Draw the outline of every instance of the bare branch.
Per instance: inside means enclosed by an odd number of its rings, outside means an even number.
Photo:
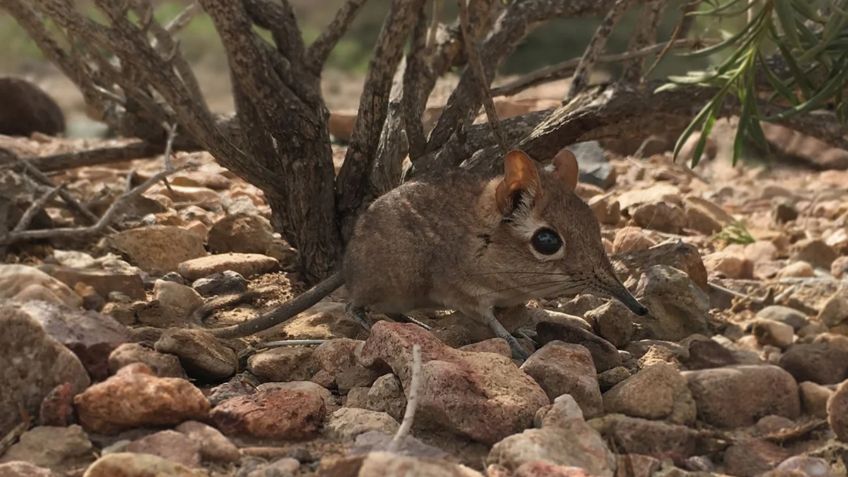
[[[338,10],[334,18],[315,41],[310,45],[307,51],[308,63],[312,65],[316,70],[320,70],[332,50],[340,39],[346,32],[352,22],[355,18],[361,7],[365,4],[366,0],[347,0],[343,6]]]
[[[50,189],[44,194],[30,205],[26,210],[15,227],[11,231],[12,234],[26,230],[37,213],[43,209],[47,203],[57,195],[64,186],[64,184],[61,184]]]
[[[144,158],[151,158],[159,153],[162,147],[143,141],[134,141],[120,146],[113,146],[45,156],[28,158],[20,158],[24,163],[42,172],[51,172],[81,167],[85,167]],[[8,165],[0,165],[0,170],[17,167],[17,164],[13,163]]]
[[[189,24],[199,10],[199,5],[193,0],[191,3],[169,22],[164,27],[165,31],[170,35],[176,34]]]
[[[668,0],[650,0],[642,6],[640,17],[635,28],[635,33],[631,33],[631,38],[628,46],[628,50],[636,50],[656,42],[657,36],[657,31],[661,18],[661,13]],[[637,82],[643,80],[644,62],[644,58],[635,58],[626,62],[619,80],[622,81]]]
[[[648,77],[665,57],[669,52],[671,48],[671,44],[679,39],[686,38],[689,30],[692,26],[696,17],[688,14],[697,9],[702,0],[692,0],[683,6],[680,19],[673,32],[666,48],[658,54],[651,66],[646,69],[643,76]]]
[[[572,80],[564,100],[566,102],[570,101],[588,85],[589,74],[596,63],[597,58],[604,49],[607,41],[610,35],[632,0],[617,0],[610,10],[605,16],[589,43],[572,77]]]
[[[244,6],[251,20],[260,27],[270,31],[277,49],[291,61],[299,64],[303,62],[306,49],[293,11],[287,0],[279,2],[271,0],[244,0]]]
[[[389,444],[387,450],[391,452],[397,450],[401,442],[409,433],[412,427],[417,408],[421,384],[421,352],[420,345],[414,344],[412,350],[412,362],[410,383],[408,389],[407,397],[407,402],[402,422]]]
[[[478,52],[475,39],[472,35],[472,31],[469,18],[468,7],[466,0],[458,0],[460,21],[465,47],[466,54],[470,68],[473,72],[477,79],[480,97],[482,98],[484,107],[489,124],[495,134],[499,144],[505,154],[508,150],[508,145],[504,136],[491,94],[489,90],[489,80],[487,77]]]

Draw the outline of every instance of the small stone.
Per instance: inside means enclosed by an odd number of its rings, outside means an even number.
[[[246,477],[294,477],[300,467],[300,462],[296,459],[289,457],[285,457],[271,463],[259,466],[258,468],[248,473]]]
[[[176,427],[176,431],[183,434],[196,443],[199,447],[200,456],[204,461],[221,462],[234,462],[239,460],[241,456],[239,449],[226,437],[216,429],[203,423],[195,421],[186,421]]]
[[[48,469],[34,465],[28,462],[20,461],[14,461],[12,462],[0,463],[0,476],[7,477],[58,477],[58,474],[55,473]]]
[[[793,308],[777,305],[772,305],[764,308],[757,313],[755,317],[759,318],[777,321],[791,326],[796,331],[808,324],[807,316],[803,313]]]
[[[705,333],[707,329],[707,320],[710,304],[708,295],[692,281],[687,274],[680,270],[664,265],[657,265],[652,267],[640,278],[636,294],[644,305],[649,309],[651,318],[643,321],[643,325],[651,337],[658,339],[676,341],[695,333]]]
[[[757,318],[751,324],[751,330],[756,339],[758,344],[762,346],[770,345],[783,349],[790,347],[794,341],[794,331],[793,326],[776,321],[761,318]]]
[[[835,327],[847,321],[848,321],[848,290],[841,290],[829,297],[823,306],[817,317],[819,321],[829,327]]]
[[[604,392],[608,390],[631,376],[631,372],[624,366],[618,366],[598,374],[598,380],[601,391]]]
[[[0,459],[0,463],[4,463],[16,461],[24,461],[59,472],[65,472],[80,467],[84,467],[94,460],[94,449],[86,434],[80,426],[74,425],[67,427],[38,426],[22,434],[19,441],[10,447]]]
[[[243,372],[236,375],[226,382],[212,388],[208,396],[210,403],[215,406],[226,400],[236,397],[252,394],[256,392],[256,388],[259,383],[251,373],[247,372]]]
[[[818,457],[802,456],[793,456],[780,463],[776,468],[778,474],[774,476],[767,474],[770,477],[790,477],[794,476],[807,477],[836,477],[836,475],[831,473],[831,469],[827,460]]]
[[[834,277],[838,279],[848,277],[848,256],[842,256],[835,259],[831,265],[831,273]]]
[[[771,365],[739,365],[730,367],[683,372],[697,406],[698,416],[702,421],[718,427],[729,428],[748,426],[754,424],[758,418],[766,415],[773,414],[795,419],[800,415],[800,403],[796,381],[792,376],[781,368]],[[745,400],[740,400],[739,396],[746,396]]]
[[[772,215],[775,222],[779,224],[782,224],[796,220],[799,214],[792,201],[785,200],[779,200],[775,205]]]
[[[369,389],[367,395],[365,408],[375,411],[385,412],[400,422],[403,417],[407,403],[401,382],[394,374],[389,373],[379,377]]]
[[[225,253],[229,252],[266,254],[273,243],[273,229],[269,221],[262,216],[247,214],[236,214],[225,216],[217,221],[211,228],[208,235],[208,248],[213,253]]]
[[[804,261],[795,261],[783,267],[777,274],[778,278],[806,278],[815,276],[815,272],[812,266],[808,263]]]
[[[755,477],[775,468],[781,462],[791,455],[789,451],[769,442],[763,440],[749,439],[738,441],[725,450],[724,457],[725,472],[731,475],[742,477]]]
[[[194,377],[216,381],[220,381],[228,378],[236,372],[238,361],[236,353],[229,347],[223,344],[209,332],[198,329],[192,329],[170,328],[164,332],[155,345],[156,351],[176,355],[187,372]]]
[[[181,433],[170,430],[166,430],[154,433],[132,442],[125,447],[126,452],[149,454],[157,456],[190,468],[195,468],[200,467],[200,444]]]
[[[657,244],[645,234],[641,228],[629,226],[620,229],[616,232],[613,244],[613,253],[615,254],[647,250]]]
[[[156,274],[162,274],[175,270],[181,262],[206,255],[202,239],[189,231],[177,226],[157,225],[152,225],[121,231],[107,238],[107,242],[109,246],[127,256],[129,262],[148,272]]]
[[[108,434],[140,426],[173,425],[188,419],[202,419],[206,417],[210,406],[202,392],[187,381],[179,378],[157,378],[151,369],[139,362],[120,369],[116,375],[90,387],[80,394],[75,396],[74,401],[81,425],[89,431]]]
[[[686,228],[697,231],[705,235],[711,235],[721,231],[724,226],[733,222],[733,217],[718,205],[705,199],[693,196],[686,198],[684,202],[686,219]]]
[[[596,369],[600,372],[622,365],[622,360],[617,348],[604,339],[585,329],[568,323],[543,321],[537,324],[537,341],[544,344],[555,341],[560,341],[573,344],[577,344],[589,350]]]
[[[643,189],[633,189],[626,192],[619,196],[618,200],[623,211],[642,204],[672,199],[679,197],[680,191],[678,187],[667,183],[659,183],[650,187]]]
[[[480,473],[467,467],[444,460],[429,459],[403,455],[399,453],[377,451],[359,455],[349,456],[338,460],[329,468],[322,471],[321,475],[329,477],[378,477],[397,476],[420,477],[484,477]]]
[[[175,282],[162,280],[156,280],[154,287],[154,299],[157,300],[161,308],[161,315],[162,321],[159,323],[146,323],[152,325],[157,325],[161,327],[172,325],[180,325],[191,321],[192,313],[203,304],[203,298],[194,290],[190,287]]]
[[[833,249],[823,241],[819,239],[808,239],[795,244],[795,252],[792,257],[793,260],[806,262],[815,267],[830,270],[831,265],[838,255]]]
[[[177,357],[173,355],[161,353],[137,343],[124,343],[111,352],[108,359],[109,370],[113,375],[120,369],[133,363],[143,363],[152,369],[158,377],[163,377],[186,378],[186,375]]]
[[[42,300],[54,304],[77,308],[82,305],[82,298],[64,283],[33,267],[15,264],[0,264],[0,300],[7,299],[23,302],[34,300]]]
[[[844,442],[848,442],[848,380],[840,384],[828,400],[827,405],[827,409],[828,421],[831,428],[838,438]]]
[[[495,353],[507,357],[511,357],[512,355],[508,342],[502,338],[493,338],[489,339],[463,346],[460,348],[462,351]]]
[[[362,346],[364,342],[347,338],[339,338],[326,341],[317,347],[313,353],[313,357],[318,366],[334,378],[334,382],[341,393],[346,393],[349,389],[359,386],[370,386],[381,374],[377,371],[369,369],[356,362],[356,350]]]
[[[784,352],[779,361],[779,365],[790,373],[799,381],[810,381],[821,384],[837,384],[848,377],[848,345],[844,344],[845,337],[841,340],[829,340],[817,338],[816,342],[795,344]]]
[[[678,370],[672,366],[664,363],[659,363],[645,368],[621,382],[605,393],[603,399],[605,411],[651,419],[667,419],[671,422],[679,424],[689,424],[695,421],[696,413],[695,403],[684,379]]]
[[[631,215],[635,223],[641,227],[662,232],[671,233],[680,233],[685,226],[687,221],[683,209],[674,203],[664,201],[662,202],[654,202],[641,205],[632,210]]]
[[[803,410],[805,414],[820,418],[827,418],[827,409],[826,411],[827,401],[834,392],[829,388],[813,382],[807,381],[799,383],[799,392]]]
[[[74,421],[73,394],[73,389],[70,383],[66,382],[53,388],[42,401],[39,410],[39,415],[38,421],[40,426],[68,427]]]
[[[105,454],[87,469],[83,477],[204,477],[208,475],[205,471],[199,469],[195,470],[186,467],[180,464],[151,454],[123,452]]]
[[[619,203],[606,195],[598,195],[589,199],[587,203],[595,215],[600,224],[615,225],[620,221],[621,217]]]
[[[251,355],[248,359],[247,366],[249,371],[263,381],[283,382],[288,381],[304,381],[310,379],[319,369],[319,365],[313,357],[313,349],[309,347],[286,346],[272,349]]]
[[[118,292],[137,300],[145,298],[145,293],[143,280],[137,271],[121,270],[81,269],[60,266],[42,265],[40,269],[71,287],[79,283],[85,284],[91,287],[102,297],[108,297],[111,292]]]
[[[55,100],[36,84],[26,79],[12,76],[2,76],[0,80],[0,102],[4,105],[0,114],[0,134],[11,136],[21,136],[28,137],[36,133],[40,133],[53,136],[59,136],[65,132],[66,122],[62,110]]]
[[[631,280],[638,282],[643,275],[651,273],[651,269],[657,266],[671,267],[685,273],[688,277],[697,287],[706,292],[710,289],[708,285],[708,274],[701,257],[700,250],[692,244],[688,244],[682,241],[668,241],[644,250],[618,254],[612,257],[616,275],[626,283]]]
[[[344,407],[339,409],[331,414],[327,423],[327,429],[330,435],[342,439],[353,439],[358,435],[370,431],[379,431],[389,434],[393,434],[398,430],[399,424],[394,418],[386,413],[349,407]]]
[[[226,253],[197,258],[192,260],[184,261],[178,265],[177,269],[182,276],[189,280],[195,280],[228,270],[234,271],[245,277],[250,277],[272,271],[278,268],[279,264],[277,260],[271,257],[259,254],[237,253]]]
[[[585,314],[585,319],[590,322],[597,333],[602,337],[617,347],[623,347],[629,342],[633,335],[634,330],[633,323],[633,313],[626,307],[616,300],[612,300],[601,306]]]
[[[335,407],[336,403],[333,393],[328,389],[312,381],[293,381],[289,382],[276,382],[262,383],[256,387],[256,391],[264,391],[276,389],[283,389],[292,391],[303,392],[320,397],[325,403],[326,407]]]
[[[321,396],[308,392],[284,389],[272,389],[229,399],[217,405],[212,411],[210,416],[220,430],[228,435],[246,435],[255,437],[291,440],[307,439],[315,436],[320,431],[326,412],[325,401]]]
[[[691,370],[715,368],[739,364],[731,351],[720,343],[712,339],[705,339],[703,340],[692,340],[689,344],[688,348],[689,356],[683,359],[686,367]]]
[[[191,285],[197,292],[206,297],[241,293],[247,290],[248,281],[238,273],[231,270],[224,270],[226,271],[195,280]]]
[[[724,278],[737,279],[749,279],[753,278],[754,268],[754,264],[746,258],[740,253],[729,252],[725,250],[707,255],[704,259],[704,263],[707,269]]]
[[[703,440],[699,432],[686,426],[673,424],[663,421],[650,420],[626,416],[619,414],[608,414],[603,417],[594,419],[588,422],[594,429],[598,430],[607,442],[615,442],[618,453],[672,456],[680,459],[695,455],[702,446]]]
[[[603,405],[595,367],[590,352],[583,346],[554,341],[545,345],[526,360],[521,369],[532,377],[545,391],[549,398],[553,400],[564,394],[569,394],[579,403],[585,416],[592,417],[603,414]]]

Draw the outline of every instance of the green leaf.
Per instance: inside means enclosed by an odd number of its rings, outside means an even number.
[[[776,13],[784,34],[789,43],[795,48],[800,50],[802,47],[796,26],[796,22],[792,7],[790,0],[773,0]]]

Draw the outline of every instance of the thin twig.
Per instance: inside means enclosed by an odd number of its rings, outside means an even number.
[[[307,54],[308,61],[316,68],[320,70],[332,50],[347,30],[366,0],[348,0],[337,12],[335,16],[328,26],[324,29],[318,38],[308,47]]]
[[[328,341],[324,339],[293,339],[291,340],[283,340],[264,342],[254,345],[255,348],[260,349],[264,349],[277,347],[298,346],[313,346],[320,345]]]
[[[567,103],[576,97],[578,93],[582,92],[588,84],[589,75],[596,62],[598,57],[605,46],[610,35],[632,0],[617,0],[599,26],[589,43],[572,77],[572,81],[563,102]]]
[[[165,31],[172,35],[174,35],[188,25],[195,15],[199,10],[199,6],[195,1],[193,1],[168,23],[164,27]]]
[[[167,132],[167,138],[165,148],[163,155],[165,171],[169,171],[173,170],[173,165],[171,160],[174,138],[175,140],[178,125],[174,123],[169,125],[165,124],[164,126]],[[173,194],[173,190],[167,178],[163,178],[163,182],[169,192]]]
[[[693,23],[695,17],[688,14],[692,12],[697,8],[700,3],[700,0],[696,0],[690,2],[683,7],[682,15],[680,20],[676,26],[667,45],[669,45],[659,53],[651,66],[644,72],[643,77],[648,77],[656,68],[659,64],[667,55],[671,49],[671,45],[678,40],[684,38],[687,34],[689,29]]]
[[[96,223],[98,218],[93,212],[74,198],[65,188],[59,189],[59,197],[67,204],[69,208],[90,223]],[[48,176],[35,167],[31,162],[27,160],[19,159],[18,162],[21,166],[23,170],[38,182],[46,186],[51,187],[55,186]]]
[[[635,31],[632,35],[628,46],[628,50],[635,50],[656,42],[657,32],[661,18],[661,13],[667,0],[650,0],[642,6],[642,10]],[[644,62],[643,58],[628,60],[625,64],[619,81],[638,83],[643,80]]]
[[[503,152],[507,152],[508,146],[505,136],[502,130],[489,87],[489,83],[476,44],[476,40],[473,36],[469,18],[468,7],[467,0],[458,0],[460,22],[465,49],[468,60],[468,67],[472,69],[477,80],[479,91],[489,123],[494,133]]]
[[[22,231],[10,233],[4,238],[0,240],[1,244],[9,244],[22,241],[42,239],[73,238],[82,237],[100,233],[111,223],[119,212],[126,206],[129,201],[145,192],[155,184],[169,175],[188,167],[184,166],[168,171],[161,171],[130,191],[126,192],[117,198],[95,224],[87,227],[70,227]]]
[[[36,214],[44,208],[46,204],[56,196],[64,186],[64,184],[52,188],[31,204],[26,210],[15,227],[12,229],[11,233],[21,232],[27,229],[32,221]]]
[[[421,377],[421,352],[420,345],[414,344],[412,351],[412,367],[407,402],[402,422],[393,438],[389,444],[387,450],[391,452],[396,451],[402,441],[409,433],[412,427],[417,407]]]

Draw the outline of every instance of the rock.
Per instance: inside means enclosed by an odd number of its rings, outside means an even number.
[[[819,321],[829,327],[834,327],[848,321],[848,290],[842,289],[827,299],[817,317]]]
[[[179,378],[161,378],[154,376],[153,371],[144,364],[136,363],[122,368],[115,375],[100,383],[94,385],[74,397],[74,402],[80,421],[84,428],[92,432],[108,434],[140,426],[173,425],[188,419],[202,419],[206,417],[210,406],[202,392],[187,381]]]
[[[620,209],[618,202],[605,195],[597,195],[588,200],[587,203],[595,215],[599,223],[604,224],[613,225],[618,224],[621,218]]]
[[[720,276],[725,278],[736,279],[749,279],[753,278],[754,268],[754,264],[746,258],[740,253],[735,253],[731,251],[725,250],[713,253],[704,257],[704,263],[707,269]]]
[[[52,389],[42,401],[39,409],[38,422],[40,426],[68,427],[74,420],[73,397],[73,389],[71,383],[65,382]]]
[[[261,254],[233,253],[226,253],[197,258],[185,261],[179,264],[177,269],[182,276],[189,280],[196,280],[217,273],[221,273],[227,270],[232,270],[246,277],[266,273],[278,268],[279,264],[276,259]]]
[[[791,456],[789,451],[769,442],[761,440],[750,439],[736,442],[727,449],[724,454],[724,460],[725,472],[731,475],[742,477],[755,477],[775,468],[782,461]]]
[[[125,255],[131,263],[150,273],[162,274],[175,270],[181,262],[206,255],[202,239],[191,232],[180,227],[163,225],[151,225],[122,231],[107,238],[107,242],[109,246]]]
[[[331,467],[322,471],[321,475],[328,477],[378,477],[393,476],[416,477],[484,477],[480,473],[467,467],[442,460],[418,458],[387,452],[370,452],[364,455],[351,456],[339,460]]]
[[[836,390],[827,401],[827,408],[828,421],[831,428],[838,438],[844,442],[848,442],[848,380],[838,386]]]
[[[57,474],[48,469],[34,465],[28,462],[20,461],[13,461],[15,462],[0,463],[0,476],[5,477],[58,477]]]
[[[224,270],[226,271],[195,280],[192,284],[192,288],[205,297],[241,293],[246,291],[248,283],[246,279],[238,273],[231,270]]]
[[[175,282],[160,280],[156,280],[153,291],[154,293],[154,300],[158,301],[161,311],[161,322],[157,323],[145,323],[151,325],[157,325],[161,327],[177,325],[181,325],[192,321],[192,313],[204,303],[203,298],[192,288]]]
[[[54,388],[65,383],[70,384],[72,395],[81,392],[90,384],[90,379],[83,365],[75,354],[47,334],[42,325],[19,305],[0,303],[0,354],[0,369],[2,373],[0,392],[0,435],[5,435],[19,423],[21,409],[32,415],[37,415],[42,401]]]
[[[170,328],[164,332],[155,345],[156,351],[173,354],[179,357],[181,363],[190,376],[213,381],[220,381],[228,378],[236,372],[238,361],[236,353],[229,347],[225,345],[209,332],[199,329],[192,329]]]
[[[366,398],[366,408],[374,411],[385,412],[398,421],[402,421],[407,402],[400,380],[393,374],[389,373],[379,377],[369,389]]]
[[[34,133],[40,133],[52,136],[57,136],[65,133],[65,120],[63,112],[54,99],[35,84],[22,78],[5,76],[0,78],[0,104],[4,105],[0,113],[0,134],[11,136],[30,136]]]
[[[650,310],[650,317],[641,321],[649,336],[658,339],[676,341],[695,333],[707,333],[707,320],[710,302],[708,296],[683,271],[664,265],[657,265],[650,268],[639,281],[636,294],[640,301]]]
[[[776,467],[777,475],[768,474],[764,477],[788,477],[792,476],[809,477],[837,477],[831,471],[829,463],[824,459],[818,457],[800,456],[793,456],[783,461]]]
[[[633,189],[626,192],[619,196],[618,200],[623,211],[639,205],[647,203],[661,201],[674,198],[679,197],[680,190],[675,186],[665,183],[660,183],[645,189]]]
[[[618,277],[626,281],[630,279],[637,281],[644,274],[649,272],[651,268],[660,265],[671,267],[684,272],[701,290],[705,291],[709,289],[707,272],[697,247],[680,241],[668,241],[655,246],[647,250],[618,254],[613,257],[615,271]]]
[[[761,346],[774,346],[783,349],[790,347],[794,341],[794,330],[791,325],[768,319],[759,318],[752,321],[751,326],[751,330],[757,341]]]
[[[631,209],[631,216],[635,223],[641,227],[662,232],[671,233],[675,234],[680,233],[687,222],[685,214],[681,207],[669,201],[648,202]]]
[[[514,471],[513,477],[592,477],[588,472],[581,468],[570,466],[559,466],[540,461],[524,463]]]
[[[602,372],[621,365],[622,361],[618,351],[611,343],[587,330],[569,324],[557,322],[540,322],[537,326],[537,341],[544,344],[554,341],[561,341],[574,344],[578,344],[589,350],[597,371]]]
[[[702,340],[691,340],[688,347],[688,356],[684,358],[684,363],[689,370],[705,369],[721,367],[733,365],[738,363],[732,352],[724,346],[716,341],[711,339],[706,339]]]
[[[487,465],[500,465],[509,470],[515,470],[530,462],[544,462],[555,465],[581,467],[591,475],[601,477],[605,476],[612,477],[615,466],[615,458],[597,432],[584,422],[581,416],[572,414],[572,418],[548,420],[548,424],[539,429],[529,429],[519,434],[508,436],[493,446],[487,458]],[[575,402],[569,397],[563,396],[564,400],[558,406],[570,407],[568,401]]]
[[[366,337],[368,333],[364,333],[361,325],[346,315],[344,303],[337,302],[321,301],[309,309],[293,317],[286,322],[274,328],[274,333],[278,332],[288,339],[319,339],[330,340],[342,337],[353,338],[360,336]]]
[[[368,367],[378,367],[385,362],[407,389],[411,378],[412,347],[415,343],[421,346],[421,379],[423,383],[419,397],[416,424],[444,429],[467,436],[478,442],[493,443],[506,436],[525,429],[531,424],[536,411],[549,402],[543,390],[508,358],[490,353],[463,352],[446,346],[425,330],[415,325],[380,321],[373,326],[369,337],[359,354],[360,363]]]
[[[792,260],[799,261],[803,261],[808,263],[814,267],[830,270],[831,265],[838,255],[833,249],[823,241],[819,239],[806,239],[795,244],[795,252],[792,256]]]
[[[617,452],[660,456],[673,456],[676,460],[703,453],[709,443],[699,432],[686,426],[673,424],[663,421],[648,420],[640,418],[630,417],[619,414],[608,414],[603,417],[590,420],[589,424],[600,433],[607,442],[615,442]]]
[[[109,375],[107,359],[110,352],[122,344],[130,340],[131,336],[127,328],[109,316],[99,314],[93,311],[84,312],[44,302],[34,301],[23,305],[19,308],[41,324],[49,335],[75,353],[85,367],[91,377],[95,379],[103,379]]]
[[[835,259],[831,265],[831,273],[836,279],[848,277],[848,256],[842,256]]]
[[[793,308],[777,305],[772,305],[764,308],[757,313],[756,316],[758,318],[777,321],[789,325],[796,331],[802,328],[808,324],[807,316],[803,313]]]
[[[105,454],[97,460],[94,464],[87,469],[83,477],[204,477],[208,475],[205,471],[190,469],[180,464],[151,454],[124,452]]]
[[[200,456],[204,461],[221,462],[234,462],[239,460],[241,456],[239,449],[226,437],[216,429],[203,423],[195,421],[186,421],[176,427],[176,431],[183,434],[196,443],[199,447]]]
[[[187,378],[177,356],[161,353],[137,343],[124,343],[111,352],[108,358],[108,364],[110,373],[114,374],[120,369],[133,363],[143,363],[153,370],[157,376],[162,377]]]
[[[119,292],[136,300],[142,300],[146,297],[142,279],[140,275],[131,271],[91,269],[78,269],[59,266],[43,265],[38,268],[71,287],[79,283],[91,286],[100,297],[108,297],[111,292]]]
[[[646,250],[657,244],[645,234],[640,227],[627,226],[616,231],[613,243],[613,253],[616,254],[641,251]]]
[[[44,426],[36,427],[22,434],[19,441],[10,447],[0,459],[0,463],[4,463],[16,461],[25,461],[61,473],[85,466],[94,460],[94,449],[85,432],[77,424],[67,427],[60,427]]]
[[[632,321],[634,316],[629,309],[616,300],[610,300],[605,304],[589,312],[585,315],[585,319],[591,323],[595,331],[602,337],[617,347],[623,347],[629,342],[633,335],[634,329]]]
[[[777,277],[780,278],[806,278],[815,276],[815,272],[813,268],[809,263],[802,261],[795,261],[785,266],[778,272]]]
[[[356,350],[362,346],[364,342],[347,338],[340,338],[327,341],[318,346],[313,353],[313,357],[318,366],[332,377],[339,391],[344,394],[351,388],[359,386],[370,386],[382,373],[367,368],[358,363],[356,359]]]
[[[291,347],[287,346],[272,349],[251,355],[248,359],[247,364],[248,370],[263,381],[283,382],[288,381],[304,381],[310,379],[319,369],[319,365],[313,357],[313,348],[307,347]]]
[[[705,199],[692,196],[686,198],[684,202],[686,222],[686,228],[693,230],[705,235],[712,235],[722,230],[727,225],[734,221],[733,217],[718,205]]]
[[[300,462],[296,459],[289,457],[284,457],[268,464],[261,465],[255,470],[249,472],[246,477],[294,477],[300,467]]]
[[[598,378],[599,386],[602,392],[609,390],[617,384],[623,381],[631,376],[631,372],[624,366],[618,366],[598,374]]]
[[[827,418],[827,413],[826,407],[828,399],[834,392],[829,388],[813,382],[807,381],[799,383],[799,391],[802,407],[805,414],[820,418]]]
[[[782,224],[796,220],[799,214],[793,203],[790,200],[784,199],[777,201],[771,214],[775,222],[775,223]]]
[[[607,413],[619,413],[634,417],[640,417],[650,419],[665,419],[677,424],[690,424],[694,422],[696,415],[695,403],[684,379],[678,370],[672,366],[664,363],[659,363],[642,369],[632,376],[621,382],[605,393],[603,397],[604,408]]]
[[[62,282],[33,267],[15,264],[0,264],[0,300],[9,299],[21,302],[32,300],[40,300],[59,305],[65,305],[76,309],[82,305],[82,298]]]
[[[170,430],[159,431],[132,442],[125,447],[126,452],[149,454],[163,458],[190,468],[196,468],[200,467],[200,446],[198,442],[181,433]]]
[[[370,431],[379,431],[389,434],[393,434],[397,431],[399,424],[393,417],[384,412],[371,411],[371,410],[346,407],[339,409],[331,414],[327,423],[327,429],[330,435],[342,439],[353,439],[358,435]]]
[[[234,397],[242,396],[252,394],[256,392],[256,388],[259,383],[251,373],[247,372],[243,372],[234,376],[226,382],[212,388],[208,396],[210,403],[214,406]]]
[[[275,382],[263,383],[257,386],[256,391],[266,391],[276,389],[283,389],[293,391],[303,392],[320,397],[324,400],[325,404],[328,408],[335,407],[336,403],[333,393],[328,389],[312,381],[293,381],[291,382]]]
[[[315,436],[320,431],[326,412],[324,397],[306,391],[283,389],[271,389],[243,396],[235,397],[222,402],[213,409],[210,415],[216,426],[223,432],[230,435],[246,435],[254,437],[293,440],[307,439]]]
[[[273,229],[269,221],[262,216],[247,214],[226,215],[217,221],[208,232],[208,246],[211,253],[225,253],[229,252],[267,254],[273,242]]]
[[[498,354],[507,357],[512,357],[508,342],[502,338],[492,338],[460,347],[460,350],[471,352],[485,352]]]
[[[742,427],[754,424],[760,417],[773,414],[795,419],[800,415],[800,404],[796,380],[788,373],[777,366],[769,365],[739,365],[729,367],[683,372],[696,403],[699,419],[714,426],[726,428]],[[746,395],[745,399],[738,398]]]
[[[585,183],[594,185],[602,188],[607,189],[615,183],[616,177],[615,170],[606,157],[604,150],[597,141],[587,141],[574,144],[568,147],[574,154],[577,159],[580,172],[579,175],[579,181]]]
[[[589,417],[593,417],[603,413],[603,403],[598,383],[596,371],[590,352],[583,346],[556,341],[552,341],[543,346],[526,360],[521,369],[533,378],[544,390],[549,399],[553,400],[564,394],[569,394],[580,404],[583,414]]]
[[[795,344],[784,352],[779,361],[779,365],[793,375],[797,381],[810,381],[821,384],[834,384],[840,382],[848,377],[848,346],[835,342],[824,340],[817,340],[816,342]]]

